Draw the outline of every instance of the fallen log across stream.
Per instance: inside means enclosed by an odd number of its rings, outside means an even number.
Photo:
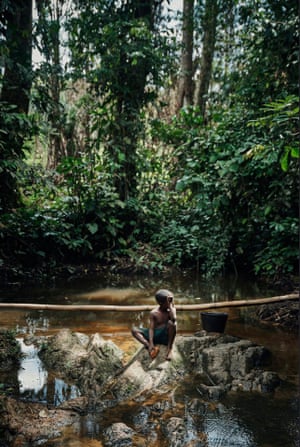
[[[0,302],[0,309],[36,310],[65,311],[111,311],[126,312],[149,311],[153,309],[154,305],[101,305],[103,304],[95,305],[87,305],[83,304],[75,305],[41,304],[35,303],[6,303]],[[293,294],[278,296],[267,298],[249,299],[206,303],[200,304],[176,304],[176,311],[195,311],[233,307],[241,307],[275,303],[291,300],[299,300],[300,296],[298,292]]]

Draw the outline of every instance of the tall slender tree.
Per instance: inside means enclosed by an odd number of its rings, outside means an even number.
[[[18,160],[22,158],[22,147],[27,127],[26,119],[25,118],[28,113],[30,100],[29,98],[32,79],[31,73],[32,55],[32,0],[15,0],[3,3],[0,10],[0,19],[1,25],[0,32],[2,35],[2,45],[6,47],[3,52],[4,60],[2,83],[0,95],[0,127],[2,130],[0,137],[0,186],[1,190],[0,201],[0,211],[5,211],[16,205],[18,201],[18,195],[16,187],[16,178],[17,164]]]
[[[57,0],[47,1],[45,0],[37,0],[38,19],[36,36],[39,49],[43,59],[36,74],[42,81],[37,87],[40,97],[40,106],[46,113],[50,125],[48,154],[47,161],[47,167],[51,169],[55,168],[63,156],[67,155],[64,146],[62,137],[65,113],[61,101],[61,97],[64,86],[63,72],[61,61],[61,25],[63,14],[63,0]]]
[[[200,74],[197,89],[195,104],[199,106],[201,114],[204,117],[205,116],[207,99],[212,72],[213,62],[216,40],[216,36],[217,20],[219,8],[218,0],[206,0],[203,27],[204,33],[203,35],[202,52],[200,64]]]
[[[194,39],[193,35],[194,27],[194,0],[183,0],[183,15],[182,38],[182,49],[179,80],[177,109],[181,109],[184,105],[189,106],[193,104],[194,85],[193,80],[193,55]]]
[[[97,113],[94,114],[95,122],[94,128],[97,132],[99,144],[104,150],[105,163],[121,199],[125,201],[136,196],[137,189],[139,157],[137,148],[140,135],[143,129],[143,121],[141,115],[143,107],[156,96],[154,91],[162,72],[162,65],[167,66],[167,59],[161,48],[165,37],[160,35],[157,24],[160,18],[162,0],[129,0],[125,2],[112,1],[112,2],[89,0],[83,5],[79,2],[77,16],[70,19],[69,29],[70,43],[74,73],[81,67],[80,77],[84,71],[87,82],[96,95],[95,97]],[[88,21],[89,27],[85,26]]]

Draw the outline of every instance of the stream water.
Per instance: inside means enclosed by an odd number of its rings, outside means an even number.
[[[248,308],[228,308],[228,321],[226,327],[226,333],[251,340],[268,348],[272,354],[272,363],[268,369],[278,372],[284,383],[279,390],[271,394],[245,393],[228,395],[221,403],[219,411],[207,413],[204,423],[209,447],[295,447],[300,445],[297,426],[298,416],[298,388],[299,346],[297,334],[291,334],[281,330],[253,322]],[[1,302],[33,302],[57,304],[120,304],[124,305],[151,304],[155,305],[154,294],[158,288],[169,288],[174,294],[176,303],[184,304],[256,298],[278,295],[276,290],[263,290],[255,283],[239,278],[222,279],[211,282],[187,275],[178,275],[168,278],[139,277],[111,275],[89,278],[71,278],[67,281],[61,281],[48,288],[32,287],[21,288],[16,285],[0,289]],[[24,337],[31,334],[40,335],[51,335],[64,328],[88,334],[99,333],[112,341],[124,350],[129,359],[138,346],[129,333],[132,325],[148,324],[148,312],[142,312],[40,311],[5,310],[0,313],[0,324],[2,329],[15,329],[25,357],[19,370],[16,375],[18,394],[23,399],[57,405],[66,400],[80,395],[78,389],[72,384],[67,384],[45,369],[33,345],[24,344]],[[143,417],[143,408],[137,403],[137,407],[128,409],[126,405],[122,406],[100,415],[92,413],[82,417],[80,426],[68,431],[59,440],[47,442],[47,447],[102,447],[99,434],[103,428],[119,420],[132,426],[133,418]],[[201,329],[199,312],[186,312],[178,312],[178,334],[192,334]],[[200,398],[195,385],[187,380],[175,388],[174,398],[178,404],[186,405],[187,399]],[[162,439],[149,441],[149,446],[156,447],[163,445]],[[0,378],[0,382],[6,379]]]

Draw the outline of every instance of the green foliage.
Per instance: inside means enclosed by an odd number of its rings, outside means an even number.
[[[35,130],[34,121],[32,117],[22,113],[18,113],[15,106],[4,103],[0,104],[0,183],[1,187],[0,206],[0,213],[18,204],[19,196],[17,186],[20,175],[20,167],[22,164],[22,156],[26,143],[31,137]]]
[[[234,88],[240,99],[244,100],[247,105],[251,104],[252,109],[256,109],[278,97],[283,97],[289,94],[298,94],[298,74],[296,69],[298,56],[298,2],[294,0],[267,0],[269,1],[259,0],[254,3],[250,1],[243,2],[238,6],[239,30],[238,38],[239,42],[238,46],[240,50],[236,54],[236,68],[230,75],[235,83]]]
[[[16,150],[19,149],[19,142],[23,142],[24,138],[28,138],[30,134],[33,127],[33,124],[30,118],[26,114],[22,113],[18,113],[15,106],[1,103],[0,112],[0,121],[1,125],[0,136],[0,149],[2,153],[6,154],[6,156],[10,155],[12,158],[17,156]]]
[[[27,206],[12,214],[3,215],[0,236],[6,243],[7,247],[14,246],[14,255],[25,260],[30,251],[31,256],[28,263],[48,262],[49,258],[58,260],[66,256],[71,257],[75,260],[89,256],[94,259],[102,258],[104,253],[116,245],[118,238],[118,232],[122,229],[123,225],[118,215],[124,206],[103,175],[99,174],[97,178],[97,185],[87,183],[85,176],[90,174],[86,169],[85,161],[66,159],[60,167],[60,173],[64,172],[65,176],[60,185],[56,185],[48,177],[42,187],[42,179],[37,180],[37,173],[35,173],[35,183],[30,187],[24,185],[23,193],[26,194]],[[40,200],[42,208],[36,206]]]
[[[10,331],[3,331],[3,329],[0,333],[0,370],[7,369],[7,367],[13,363],[18,365],[21,355],[21,351],[20,346],[16,339],[16,335],[14,331],[8,330]]]
[[[184,115],[178,117],[175,125],[171,124],[167,134],[164,128],[162,133],[164,140],[177,142],[176,156],[179,163],[173,166],[172,178],[176,177],[177,208],[171,206],[163,217],[159,232],[153,238],[154,243],[167,253],[168,260],[179,265],[197,265],[201,272],[211,275],[231,266],[238,271],[246,269],[261,274],[273,276],[290,273],[295,270],[297,239],[296,231],[279,231],[279,221],[286,230],[297,217],[297,166],[291,167],[289,177],[282,171],[280,165],[280,148],[276,152],[275,141],[270,148],[269,134],[260,127],[247,126],[253,114],[239,106],[228,111],[224,110],[222,115],[218,112],[212,125],[208,126],[201,125],[196,118],[193,126],[193,112],[191,112],[189,126],[184,127],[183,123],[188,121]],[[268,152],[258,149],[259,145],[263,148],[268,145]]]
[[[298,263],[297,261],[299,250],[297,245],[298,231],[298,218],[287,217],[284,219],[280,220],[280,222],[272,221],[267,222],[267,230],[268,236],[265,241],[263,249],[255,254],[254,267],[255,273],[260,276],[271,277],[280,279],[283,275],[287,277],[295,272]]]
[[[199,272],[212,276],[218,273],[222,270],[227,255],[228,241],[228,231],[222,227],[222,225],[217,216],[207,216],[204,209],[187,208],[179,214],[169,218],[161,228],[160,232],[154,235],[152,243],[161,249],[165,257],[165,262],[171,265],[175,265],[179,267],[186,266],[196,267]]]
[[[52,152],[54,143],[58,144],[59,162],[51,172],[37,164],[32,142],[34,126],[30,118],[4,107],[0,108],[0,171],[14,179],[22,200],[18,207],[2,214],[0,228],[0,266],[8,258],[16,265],[51,267],[60,262],[129,262],[142,271],[163,270],[165,265],[196,268],[205,275],[214,275],[231,267],[237,272],[245,270],[274,278],[295,273],[297,261],[298,173],[298,112],[296,53],[296,0],[269,0],[221,2],[214,67],[205,120],[196,106],[183,109],[175,116],[170,116],[162,102],[154,104],[158,91],[167,104],[171,102],[166,85],[178,61],[167,27],[159,29],[162,16],[159,2],[121,2],[88,0],[84,2],[73,1],[61,22],[52,21],[50,11],[43,10],[36,29],[40,36],[36,41],[45,58],[36,73],[36,84],[32,94],[32,103],[36,108],[35,117],[46,153]],[[57,53],[58,26],[64,26],[70,55],[64,71]],[[195,13],[200,24],[204,5],[198,5]],[[20,158],[18,140],[22,142],[25,163]],[[202,29],[197,27],[197,39],[202,39]],[[7,184],[5,175],[1,186]]]
[[[298,97],[291,95],[283,99],[280,99],[267,104],[262,108],[264,115],[254,120],[250,121],[249,125],[264,129],[267,129],[270,138],[268,142],[265,146],[260,146],[260,151],[264,151],[265,153],[276,146],[281,155],[280,159],[281,167],[287,173],[292,158],[299,158],[299,146],[297,137],[299,130],[299,110]]]
[[[170,72],[171,60],[169,56],[170,46],[166,45],[167,35],[159,33],[157,26],[160,16],[159,2],[151,1],[141,4],[132,0],[125,3],[90,0],[84,4],[80,4],[75,14],[71,14],[67,26],[69,37],[69,46],[72,54],[71,61],[73,76],[81,78],[84,69],[87,82],[95,94],[98,102],[93,113],[93,128],[97,134],[97,142],[104,150],[106,169],[111,175],[121,201],[136,196],[137,190],[136,176],[139,170],[140,161],[137,153],[138,139],[144,128],[142,108],[155,98],[157,88],[161,86],[166,73]]]

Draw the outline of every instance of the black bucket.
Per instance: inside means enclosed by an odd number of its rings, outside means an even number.
[[[200,315],[201,315],[202,325],[203,329],[208,332],[215,332],[222,333],[224,332],[228,316],[228,314],[227,313],[215,312],[201,312]]]

